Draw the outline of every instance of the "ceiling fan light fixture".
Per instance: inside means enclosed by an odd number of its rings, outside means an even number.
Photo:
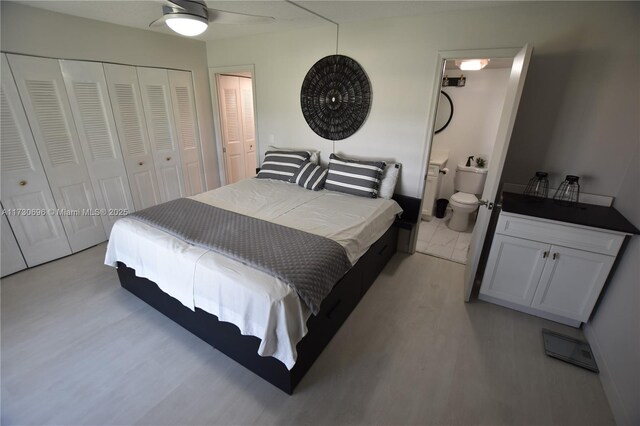
[[[459,69],[463,71],[467,71],[480,70],[486,67],[491,59],[466,59],[464,60],[456,60],[455,62]]]
[[[196,36],[201,34],[208,28],[208,21],[205,19],[197,16],[184,14],[176,14],[166,19],[166,24],[176,33],[186,36]]]

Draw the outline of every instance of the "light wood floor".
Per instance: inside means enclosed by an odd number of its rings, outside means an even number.
[[[597,375],[547,357],[542,349],[541,328],[545,327],[577,336],[579,331],[483,302],[462,303],[463,265],[419,254],[397,254],[300,384],[293,396],[288,396],[219,353],[121,288],[114,269],[102,266],[105,244],[72,256],[13,275],[2,281],[2,378],[2,424],[454,424],[613,424],[613,419]]]

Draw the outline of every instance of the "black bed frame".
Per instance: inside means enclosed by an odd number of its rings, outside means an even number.
[[[231,323],[219,321],[217,317],[198,308],[193,311],[162,291],[156,284],[149,280],[135,275],[135,271],[118,261],[118,276],[123,287],[159,311],[215,348],[288,394],[292,394],[294,389],[373,283],[397,249],[398,233],[399,228],[407,229],[417,223],[420,200],[409,197],[393,196],[405,211],[401,219],[397,220],[368,250],[334,287],[322,303],[319,315],[312,315],[307,322],[308,332],[297,345],[297,359],[293,368],[289,371],[282,362],[272,357],[263,357],[258,354],[260,338],[241,334],[239,328]]]
[[[397,226],[392,226],[361,258],[337,284],[322,303],[319,314],[311,316],[307,322],[308,332],[297,346],[297,359],[293,368],[289,371],[282,362],[272,357],[263,357],[258,354],[260,339],[254,336],[242,335],[238,327],[230,323],[219,321],[217,317],[198,308],[194,312],[164,292],[152,281],[135,275],[135,271],[118,261],[118,276],[123,287],[150,305],[218,350],[290,395],[296,386],[341,326],[396,251],[398,231]]]

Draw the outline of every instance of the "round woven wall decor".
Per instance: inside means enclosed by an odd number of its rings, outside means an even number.
[[[352,135],[362,126],[368,115],[371,103],[371,87],[368,77],[362,68],[355,60],[343,55],[331,55],[321,59],[312,66],[305,77],[302,85],[300,97],[302,112],[310,128],[321,137],[331,140],[342,140]]]

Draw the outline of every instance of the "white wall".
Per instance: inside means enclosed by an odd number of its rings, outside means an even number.
[[[466,76],[466,85],[462,87],[446,87],[442,89],[452,100],[454,112],[451,122],[443,131],[434,136],[432,149],[432,153],[436,151],[448,151],[449,160],[447,166],[451,171],[442,177],[442,184],[439,198],[449,198],[454,192],[454,177],[457,164],[465,164],[468,157],[472,155],[476,158],[480,156],[487,160],[487,166],[491,168],[491,154],[495,141],[500,115],[502,111],[510,69],[486,69],[478,71],[468,71],[463,73],[448,69],[445,74],[451,77]]]
[[[1,51],[57,58],[100,61],[145,66],[150,66],[183,69],[192,71],[194,80],[195,96],[199,127],[203,149],[205,177],[208,189],[219,187],[219,179],[217,157],[213,133],[212,109],[210,98],[205,42],[100,22],[47,11],[10,2],[1,1]]]
[[[425,157],[427,120],[435,75],[437,51],[495,47],[519,47],[530,41],[534,47],[534,52],[504,176],[505,180],[524,183],[541,166],[551,173],[551,186],[559,183],[567,172],[581,175],[584,192],[615,195],[629,161],[629,135],[639,114],[637,97],[638,53],[638,3],[560,3],[538,2],[424,16],[343,24],[340,30],[340,52],[360,62],[371,79],[373,94],[372,110],[365,125],[349,139],[336,143],[337,149],[349,154],[400,160],[404,163],[400,192],[418,197],[423,180],[421,172]],[[211,42],[207,42],[208,62],[211,67],[255,63],[259,136],[263,152],[271,134],[277,144],[322,149],[326,160],[332,144],[320,138],[308,128],[300,112],[299,91],[304,76],[313,63],[325,55],[335,53],[335,26]]]
[[[619,425],[640,425],[640,338],[640,256],[640,235],[632,238],[611,281],[608,285],[606,292],[593,317],[592,321],[585,326],[585,334],[593,346],[600,369],[602,382]],[[636,137],[636,151],[629,166],[623,183],[616,196],[615,207],[640,230],[640,192],[638,188],[640,181],[640,138]]]
[[[630,168],[638,168],[638,160],[633,160],[639,138],[640,8],[639,3],[601,2],[531,2],[521,4],[404,18],[344,24],[340,30],[340,52],[359,61],[371,79],[373,94],[371,114],[361,130],[347,140],[336,143],[337,149],[348,154],[399,160],[403,163],[400,193],[420,197],[424,176],[420,174],[426,159],[426,128],[435,76],[437,51],[442,50],[518,47],[530,41],[534,50],[502,179],[507,182],[526,183],[537,169],[551,172],[551,187],[556,187],[567,173],[580,174],[583,192],[619,196],[616,205],[638,225],[637,215],[623,205],[637,203],[638,177],[625,177]],[[316,136],[307,126],[300,111],[299,92],[304,75],[314,62],[326,55],[335,53],[335,27],[329,26],[319,28],[206,43],[209,67],[255,64],[259,140],[262,154],[272,134],[277,144],[322,149],[325,161],[332,144]],[[591,327],[599,337],[615,328],[615,336],[637,336],[639,332],[637,317],[637,236],[608,290],[607,299],[596,313]],[[632,422],[639,423],[637,404],[638,351],[620,338],[603,338],[601,356],[611,365],[610,380],[618,388],[619,398],[606,387],[616,417],[620,422],[628,412]]]

